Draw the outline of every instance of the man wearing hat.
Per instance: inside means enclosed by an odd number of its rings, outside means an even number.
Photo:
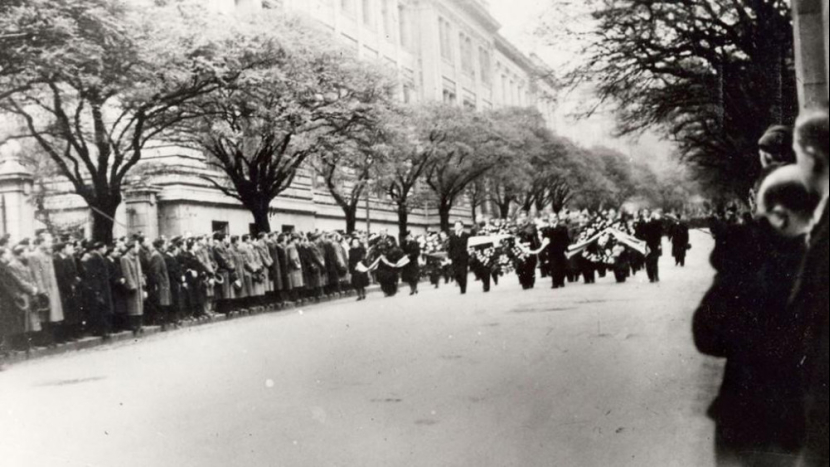
[[[165,242],[161,239],[157,239],[150,247],[148,258],[148,262],[149,268],[146,272],[151,314],[146,317],[148,322],[154,323],[159,322],[165,322],[167,315],[172,304],[171,285],[165,258],[161,250],[164,250]]]
[[[102,242],[89,243],[87,251],[81,260],[83,273],[84,301],[84,316],[95,334],[108,339],[112,331],[113,307],[110,273],[105,256],[108,247]]]
[[[3,326],[0,330],[0,341],[19,335],[24,337],[25,349],[29,350],[31,334],[42,331],[39,316],[33,309],[33,302],[35,297],[39,292],[33,281],[29,268],[23,263],[26,250],[24,246],[18,245],[10,250],[6,248],[0,248],[0,296],[3,300],[4,307],[0,307],[0,322]]]
[[[217,272],[222,279],[221,285],[217,291],[216,304],[216,311],[219,313],[228,313],[230,310],[231,302],[234,298],[234,294],[233,283],[237,280],[235,264],[231,255],[228,249],[227,238],[227,234],[216,232],[213,237],[213,244],[211,250],[212,257],[217,266]]]
[[[53,345],[57,336],[57,328],[64,320],[64,314],[55,271],[52,253],[52,238],[48,233],[42,231],[33,242],[33,247],[28,256],[28,261],[32,276],[39,291],[48,298],[49,307],[42,318],[45,327],[44,332],[47,345]]]
[[[758,144],[761,163],[764,170],[778,166],[795,164],[796,160],[796,156],[793,147],[794,138],[792,129],[788,127],[779,125],[775,125],[768,129]]]
[[[81,313],[79,291],[81,281],[75,256],[75,247],[73,242],[65,240],[54,246],[54,266],[58,289],[64,314],[63,338],[67,340],[73,340],[81,337],[83,320]]]

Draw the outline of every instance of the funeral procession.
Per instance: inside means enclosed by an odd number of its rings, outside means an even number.
[[[828,0],[0,0],[0,467],[830,467],[828,420],[830,113]]]

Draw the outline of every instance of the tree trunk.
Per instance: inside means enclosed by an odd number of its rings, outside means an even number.
[[[103,242],[110,245],[113,241],[114,218],[121,201],[114,201],[107,203],[90,203],[89,205],[92,211],[93,220],[92,227],[92,240],[95,242]]]
[[[269,215],[270,213],[270,202],[266,203],[259,203],[254,207],[250,209],[253,215],[256,232],[256,234],[265,233],[271,233],[271,228]]]
[[[402,244],[405,239],[405,235],[408,230],[408,219],[409,215],[407,203],[403,202],[398,204],[398,218],[399,236]]]
[[[510,210],[511,202],[509,201],[505,203],[498,203],[498,207],[500,212],[501,219],[505,220],[509,218],[510,214]]]
[[[472,203],[472,221],[474,225],[479,223],[478,222],[478,208],[476,203]]]
[[[358,213],[358,208],[357,204],[353,205],[354,206],[343,207],[344,212],[346,221],[346,233],[349,235],[353,234],[356,230]]]
[[[450,202],[442,200],[440,203],[439,208],[440,224],[442,232],[450,232],[451,228],[450,217],[451,215],[452,205]]]

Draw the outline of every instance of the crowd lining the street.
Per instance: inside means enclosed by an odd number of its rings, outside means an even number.
[[[410,287],[410,295],[417,295],[424,276],[436,287],[451,281],[466,295],[471,271],[487,293],[508,273],[515,272],[524,290],[535,288],[539,269],[556,290],[582,278],[589,285],[611,273],[620,284],[644,269],[652,283],[660,282],[659,264],[665,235],[670,238],[676,265],[684,266],[689,244],[689,226],[680,217],[642,211],[636,215],[611,209],[598,213],[568,211],[533,220],[525,215],[514,221],[493,220],[477,225],[468,233],[463,222],[456,223],[454,230],[417,237],[407,231],[400,242],[385,231],[372,237],[331,232],[229,236],[222,233],[151,240],[139,234],[110,244],[61,238],[57,241],[46,231],[13,244],[8,236],[0,239],[0,350],[29,349],[33,344],[49,346],[94,334],[106,338],[121,330],[140,335],[147,324],[176,328],[185,320],[210,320],[216,313],[235,314],[277,307],[279,303],[312,301],[354,290],[361,302],[371,282],[376,281],[387,298],[398,294],[401,280]],[[804,114],[795,130],[773,127],[760,143],[764,174],[752,195],[753,214],[730,209],[713,220],[715,282],[699,307],[694,320],[694,337],[701,352],[728,359],[722,390],[709,412],[717,424],[716,449],[719,466],[827,466],[828,330],[828,116],[825,110]]]

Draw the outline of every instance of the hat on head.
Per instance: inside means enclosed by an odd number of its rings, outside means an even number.
[[[31,246],[31,241],[29,238],[25,238],[18,243],[17,246],[27,247]]]
[[[794,139],[792,129],[788,127],[780,125],[776,125],[768,129],[758,143],[759,149],[774,156],[775,162],[786,164],[791,164],[796,162],[793,146]]]
[[[0,247],[4,247],[8,245],[12,236],[9,234],[3,234],[5,235],[0,236]]]

